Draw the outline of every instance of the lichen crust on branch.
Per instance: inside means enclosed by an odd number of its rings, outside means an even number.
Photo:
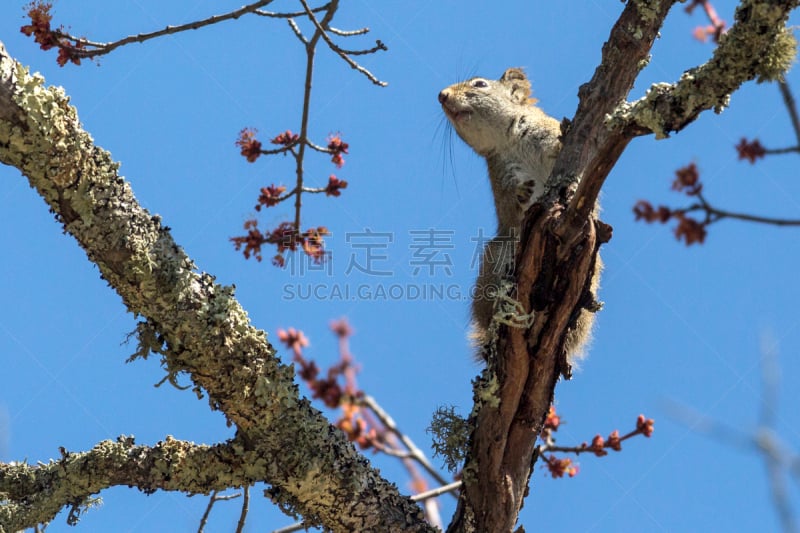
[[[197,272],[195,265],[159,220],[139,205],[127,181],[118,174],[119,164],[84,131],[63,89],[45,86],[42,76],[31,75],[0,47],[0,72],[14,71],[14,76],[0,76],[0,101],[11,101],[15,111],[0,115],[0,161],[19,169],[99,269],[102,276],[121,297],[124,304],[134,315],[144,317],[164,342],[159,351],[170,374],[187,374],[196,393],[207,395],[210,406],[224,413],[228,421],[239,428],[237,447],[243,452],[258,451],[259,463],[238,466],[272,485],[270,495],[284,508],[303,515],[307,522],[337,531],[388,530],[399,527],[428,532],[420,508],[379,475],[336,428],[299,395],[292,367],[281,363],[263,331],[256,329],[234,296],[233,288],[218,284],[210,274]]]
[[[797,42],[786,23],[790,11],[798,6],[798,0],[743,0],[736,10],[734,24],[729,31],[720,36],[719,43],[712,56],[706,63],[687,70],[676,83],[654,83],[642,98],[631,103],[623,102],[605,119],[608,127],[625,129],[631,135],[655,134],[658,139],[666,138],[670,132],[679,131],[695,120],[701,112],[711,109],[718,113],[728,106],[731,94],[744,82],[755,79],[759,82],[780,80],[796,59]]]

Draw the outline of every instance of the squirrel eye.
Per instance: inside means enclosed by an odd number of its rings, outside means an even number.
[[[472,81],[471,85],[474,87],[479,88],[483,88],[488,87],[488,83],[484,80],[478,79],[473,81]]]

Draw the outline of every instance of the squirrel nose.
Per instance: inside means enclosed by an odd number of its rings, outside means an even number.
[[[445,91],[441,91],[438,95],[438,101],[443,104],[444,103],[447,101],[448,97],[448,93]]]

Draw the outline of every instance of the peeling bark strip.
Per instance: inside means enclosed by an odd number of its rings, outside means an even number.
[[[195,272],[195,264],[173,240],[168,230],[138,204],[128,184],[117,172],[119,165],[81,129],[77,115],[61,88],[45,87],[42,76],[34,76],[10,57],[0,43],[0,161],[21,171],[83,248],[132,313],[148,318],[148,325],[164,338],[164,346],[152,346],[163,355],[169,374],[188,373],[196,392],[206,392],[212,409],[220,409],[239,430],[237,438],[221,448],[234,457],[206,463],[204,468],[177,479],[172,462],[163,469],[161,480],[153,479],[153,473],[131,471],[131,479],[108,478],[97,485],[84,476],[68,492],[55,490],[49,467],[3,465],[0,469],[0,492],[5,492],[0,508],[0,525],[10,532],[50,520],[60,509],[109,486],[123,484],[146,490],[158,488],[196,493],[261,480],[273,485],[268,495],[283,508],[301,514],[309,525],[320,525],[335,531],[434,531],[424,522],[421,509],[371,468],[367,460],[298,393],[292,367],[281,364],[263,332],[254,328],[233,295],[233,289],[215,283],[212,275]],[[36,486],[37,497],[30,498],[15,484],[23,470],[29,487]],[[201,454],[206,447],[190,446],[186,453]],[[233,465],[238,474],[225,474]]]
[[[464,488],[449,532],[512,532],[525,497],[536,456],[535,442],[551,404],[559,374],[568,371],[561,353],[570,322],[586,303],[585,292],[595,268],[598,246],[610,238],[610,228],[591,217],[601,186],[632,138],[652,132],[658,138],[689,125],[703,110],[724,108],[730,94],[746,81],[759,77],[774,77],[781,64],[785,70],[794,51],[787,52],[785,22],[799,1],[743,0],[736,12],[736,22],[707,63],[687,72],[677,83],[652,85],[646,96],[632,104],[625,101],[640,70],[647,64],[649,51],[674,0],[629,0],[602,50],[602,61],[591,80],[579,89],[580,102],[573,121],[565,127],[564,144],[548,182],[548,195],[528,212],[521,241],[524,245],[516,265],[517,298],[527,312],[535,311],[533,324],[528,330],[500,327],[496,368],[488,367],[474,385],[473,432],[464,471]]]

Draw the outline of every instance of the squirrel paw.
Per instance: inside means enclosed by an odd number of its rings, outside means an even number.
[[[535,190],[536,184],[535,180],[528,180],[518,185],[516,191],[516,196],[518,204],[523,208],[526,208],[531,201]]]

